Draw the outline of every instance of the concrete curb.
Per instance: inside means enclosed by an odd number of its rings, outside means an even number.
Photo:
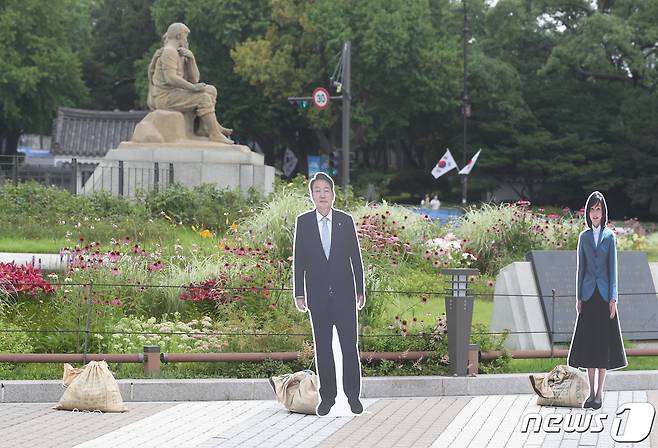
[[[528,378],[530,374],[497,374],[472,377],[442,377],[436,376],[402,377],[369,377],[363,379],[362,398],[371,398],[500,395],[533,394]],[[157,379],[118,380],[123,400],[129,402],[256,400],[274,400],[275,396],[267,379],[183,379],[177,380]],[[0,384],[0,403],[58,402],[63,392],[62,383],[58,380],[2,380]],[[658,390],[658,371],[626,371],[622,372],[610,372],[606,377],[605,389],[610,391],[647,390]]]

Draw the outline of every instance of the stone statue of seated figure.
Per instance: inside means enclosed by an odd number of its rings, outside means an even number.
[[[210,141],[229,144],[234,142],[228,138],[232,130],[221,126],[216,118],[215,109],[217,90],[214,86],[199,82],[200,76],[194,55],[189,49],[187,38],[190,32],[189,28],[182,23],[172,23],[164,34],[164,46],[156,51],[149,65],[148,74],[149,83],[148,104],[151,112],[136,126],[132,142],[169,142],[192,139],[196,137],[207,137]],[[198,116],[199,126],[195,133],[195,120]],[[177,113],[182,113],[182,123],[180,123],[180,117]]]

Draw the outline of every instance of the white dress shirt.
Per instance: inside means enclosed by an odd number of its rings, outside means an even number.
[[[331,246],[332,226],[332,211],[331,208],[327,216],[328,220],[327,224],[329,231],[329,246]],[[319,232],[322,240],[322,221],[321,221],[324,217],[316,208],[316,216],[318,227]]]
[[[594,227],[593,225],[593,234],[595,247],[599,246],[598,245],[598,242],[601,230],[601,227]]]

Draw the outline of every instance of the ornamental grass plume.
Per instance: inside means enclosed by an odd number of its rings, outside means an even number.
[[[271,250],[276,257],[284,259],[292,255],[294,228],[297,215],[312,209],[313,205],[309,197],[308,191],[302,191],[298,188],[284,188],[271,195],[269,201],[261,206],[254,215],[240,223],[240,234],[248,237],[254,242],[269,241]]]
[[[477,257],[475,264],[481,272],[496,275],[499,269],[511,261],[523,259],[528,251],[535,250],[575,249],[579,233],[583,230],[583,222],[569,210],[563,210],[564,215],[550,214],[531,210],[529,201],[520,201],[515,204],[485,204],[467,211],[460,221],[456,231],[460,236],[468,241],[466,247],[472,250]]]

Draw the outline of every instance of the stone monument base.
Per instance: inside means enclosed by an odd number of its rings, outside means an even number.
[[[187,140],[174,143],[144,143],[122,142],[117,149],[110,150],[81,188],[82,194],[98,191],[107,191],[116,196],[134,197],[139,191],[146,192],[162,189],[174,183],[179,183],[188,187],[194,187],[204,183],[212,183],[223,189],[232,189],[239,188],[244,194],[252,187],[265,194],[272,192],[274,183],[274,167],[265,165],[263,155],[253,152],[247,146],[231,144],[223,144],[201,140]]]
[[[546,323],[531,262],[514,262],[501,269],[496,279],[492,319],[490,327],[491,331],[511,330],[506,342],[506,348],[513,350],[550,350],[549,328]],[[652,261],[649,265],[653,282],[658,291],[658,263]],[[572,301],[575,315],[575,308],[576,302],[574,297]],[[566,280],[575,282],[575,278]],[[622,325],[622,332],[626,331]]]
[[[547,328],[543,314],[541,302],[530,262],[514,262],[501,269],[496,279],[494,294],[494,301],[491,325],[491,331],[512,330],[506,341],[506,347],[513,350],[550,350],[550,341]]]

